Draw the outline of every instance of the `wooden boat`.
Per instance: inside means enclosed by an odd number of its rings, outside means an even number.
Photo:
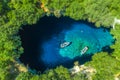
[[[70,45],[72,42],[64,42],[60,44],[60,48],[64,48]]]
[[[86,53],[88,49],[88,46],[84,47],[81,51],[81,53],[82,55]]]

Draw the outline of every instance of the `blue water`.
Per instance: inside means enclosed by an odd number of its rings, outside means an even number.
[[[97,53],[98,52],[102,51],[102,48],[106,46],[109,46],[113,44],[114,40],[112,36],[107,29],[103,28],[94,28],[89,25],[81,23],[73,23],[68,27],[72,27],[71,28],[67,30],[68,29],[64,30],[64,28],[59,34],[53,35],[52,36],[50,39],[42,43],[42,48],[43,52],[44,53],[40,54],[40,58],[43,62],[45,65],[50,66],[57,66],[55,65],[60,64],[72,61],[77,58],[82,58],[80,57],[85,56]],[[60,48],[60,44],[65,41],[69,41],[73,43],[71,45],[64,48]],[[85,46],[88,46],[89,47],[88,51],[84,54],[82,56],[81,51]]]

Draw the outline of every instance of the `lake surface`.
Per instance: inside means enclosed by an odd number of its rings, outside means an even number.
[[[53,17],[44,17],[40,19],[37,24],[33,25],[28,25],[23,27],[23,30],[20,31],[21,41],[22,39],[22,45],[24,48],[24,52],[21,56],[20,59],[24,64],[29,66],[34,69],[36,69],[42,71],[46,70],[48,68],[53,68],[59,65],[62,65],[68,68],[72,67],[74,61],[78,61],[82,64],[86,62],[91,60],[91,56],[98,52],[103,51],[103,50],[106,51],[109,47],[111,45],[114,43],[114,40],[108,29],[102,28],[94,28],[96,27],[92,24],[85,21],[76,21],[66,17],[57,18]],[[59,46],[65,42],[71,42],[71,44],[63,48],[62,48]],[[86,53],[82,54],[82,50],[86,47],[89,48],[84,52]]]

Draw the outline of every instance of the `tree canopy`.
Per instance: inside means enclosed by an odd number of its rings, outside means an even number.
[[[100,1],[92,0],[1,0],[0,3],[0,80],[15,80],[13,79],[20,80],[70,80],[85,80],[85,75],[82,74],[76,75],[73,77],[71,77],[67,69],[61,66],[57,67],[58,68],[47,70],[44,74],[34,73],[29,72],[29,69],[27,72],[23,71],[20,71],[16,65],[17,64],[21,65],[23,64],[18,61],[17,60],[24,51],[23,47],[21,45],[21,41],[20,37],[18,33],[21,28],[22,30],[22,26],[27,24],[31,25],[36,23],[40,18],[46,15],[49,16],[57,16],[55,17],[67,16],[76,20],[86,20],[93,23],[98,27],[103,26],[109,28],[113,25],[114,17],[120,18],[120,5],[119,7],[120,0],[98,0]],[[120,35],[119,37],[120,29],[120,25],[117,25],[115,30],[111,29],[111,34],[113,34],[115,39],[116,39],[115,44],[110,47],[115,50],[110,54],[103,52],[95,54],[92,58],[92,61],[86,63],[85,65],[91,66],[97,69],[97,73],[94,77],[93,75],[93,80],[112,80],[114,79],[114,75],[120,72],[120,66],[119,68],[120,62],[120,43]],[[13,62],[16,60],[17,63]]]

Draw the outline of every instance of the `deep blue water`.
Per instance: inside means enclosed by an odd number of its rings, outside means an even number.
[[[84,56],[81,54],[81,50],[85,47],[88,46],[89,48],[87,52],[86,51],[85,55],[90,54],[94,54],[98,52],[102,51],[102,49],[103,47],[112,45],[114,41],[112,35],[110,35],[110,34],[106,29],[100,28],[99,29],[93,28],[86,24],[82,23],[78,23],[80,22],[76,23],[71,23],[71,29],[67,30],[60,31],[62,32],[58,34],[60,35],[53,35],[50,40],[47,41],[42,44],[43,52],[42,57],[40,54],[42,61],[43,59],[43,61],[47,66],[50,65],[54,65],[58,63],[63,63],[69,60],[75,60],[73,59],[77,57]],[[60,44],[64,41],[72,42],[73,43],[69,46],[64,48],[60,48]]]
[[[20,59],[24,64],[28,65],[32,68],[43,71],[47,68],[50,68],[58,66],[58,65],[62,65],[69,68],[70,67],[72,66],[74,61],[78,60],[81,64],[85,62],[90,60],[92,55],[103,50],[103,47],[105,52],[105,48],[108,47],[113,44],[114,40],[108,29],[102,28],[95,28],[92,23],[88,23],[85,21],[75,21],[71,19],[66,17],[58,19],[59,18],[51,17],[45,17],[41,19],[40,20],[37,24],[31,26],[29,25],[25,27],[22,28],[24,29],[20,31],[20,33],[23,45],[22,43],[22,45],[24,48],[24,54],[21,55]],[[72,44],[64,48],[60,48],[60,44],[65,41],[69,41],[73,43]],[[82,55],[81,52],[81,50],[86,46],[90,47],[86,53]]]

